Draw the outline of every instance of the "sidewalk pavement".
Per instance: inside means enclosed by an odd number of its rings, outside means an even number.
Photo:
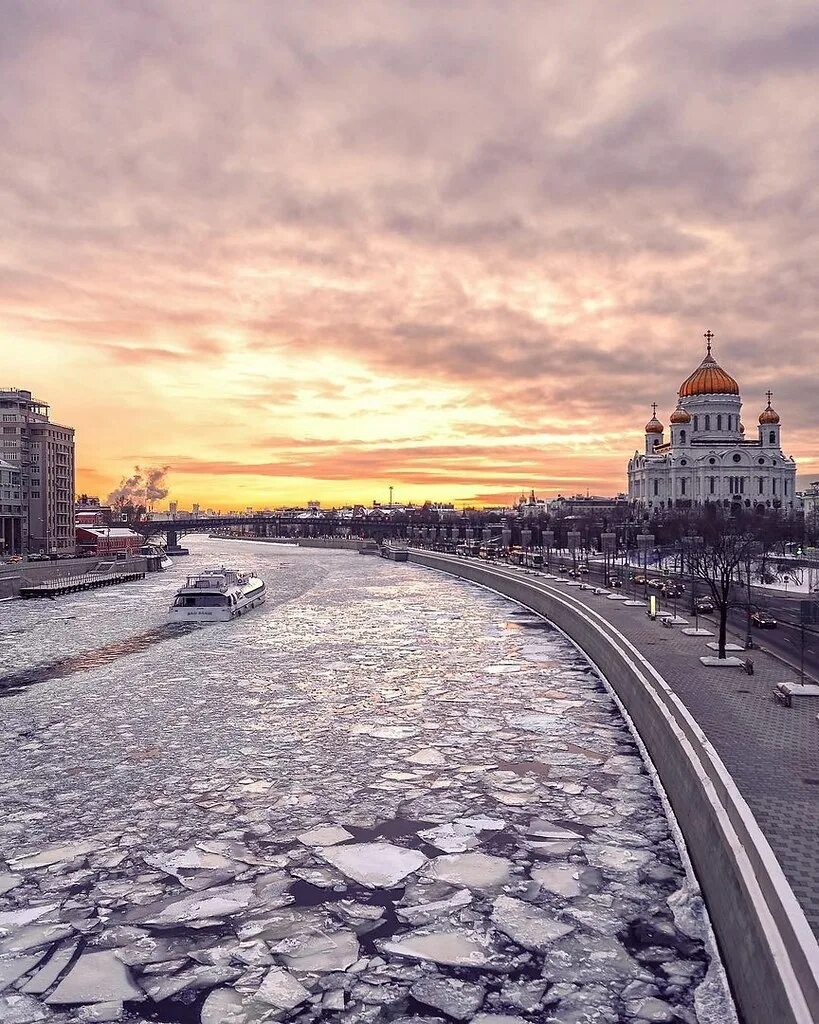
[[[740,668],[706,667],[700,663],[699,656],[713,653],[705,645],[715,637],[689,637],[677,625],[669,630],[647,616],[643,607],[630,607],[587,590],[567,586],[564,580],[547,580],[547,584],[572,595],[615,625],[657,669],[701,726],[734,779],[774,851],[815,933],[819,934],[819,699],[795,700],[792,709],[781,706],[771,694],[778,682],[798,680],[798,672],[774,656],[758,649],[737,656],[752,658],[755,672],[751,677]],[[700,619],[700,627],[713,628],[713,624]]]

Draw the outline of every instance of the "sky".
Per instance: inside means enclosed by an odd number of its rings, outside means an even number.
[[[533,487],[538,494],[623,491],[627,459],[640,448],[652,401],[666,425],[680,384],[704,356],[703,331],[715,331],[714,356],[739,381],[750,434],[771,386],[787,453],[797,457],[801,483],[819,478],[819,104],[819,7],[813,2],[584,2],[256,2],[252,0],[0,1],[0,385],[30,389],[77,431],[78,489],[103,496],[136,466],[167,466],[171,499],[221,508],[271,507],[314,499],[331,504],[394,499],[494,503]]]

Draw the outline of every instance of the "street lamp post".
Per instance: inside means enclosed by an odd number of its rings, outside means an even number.
[[[648,584],[647,575],[647,561],[648,551],[654,544],[654,533],[637,534],[637,539],[638,549],[642,551],[643,555],[643,561],[644,571],[643,575],[644,581],[643,585],[644,591],[644,598],[647,602],[647,588]]]

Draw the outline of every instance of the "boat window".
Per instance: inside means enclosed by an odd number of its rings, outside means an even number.
[[[207,594],[200,594],[198,595],[181,595],[176,598],[174,603],[175,607],[215,607],[227,605],[229,601],[228,597],[223,595]]]

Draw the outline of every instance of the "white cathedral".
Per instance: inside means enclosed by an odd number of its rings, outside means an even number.
[[[767,406],[759,415],[757,437],[746,438],[740,414],[742,405],[737,382],[721,368],[711,354],[712,332],[706,331],[707,354],[699,366],[680,386],[677,406],[670,418],[670,437],[665,441],[663,424],[657,419],[655,402],[652,417],[645,427],[645,451],[634,455],[627,466],[630,504],[646,511],[716,502],[730,507],[734,504],[793,510],[795,501],[796,467],[794,459],[783,454],[780,436],[780,417],[771,406],[772,392],[767,392]]]

